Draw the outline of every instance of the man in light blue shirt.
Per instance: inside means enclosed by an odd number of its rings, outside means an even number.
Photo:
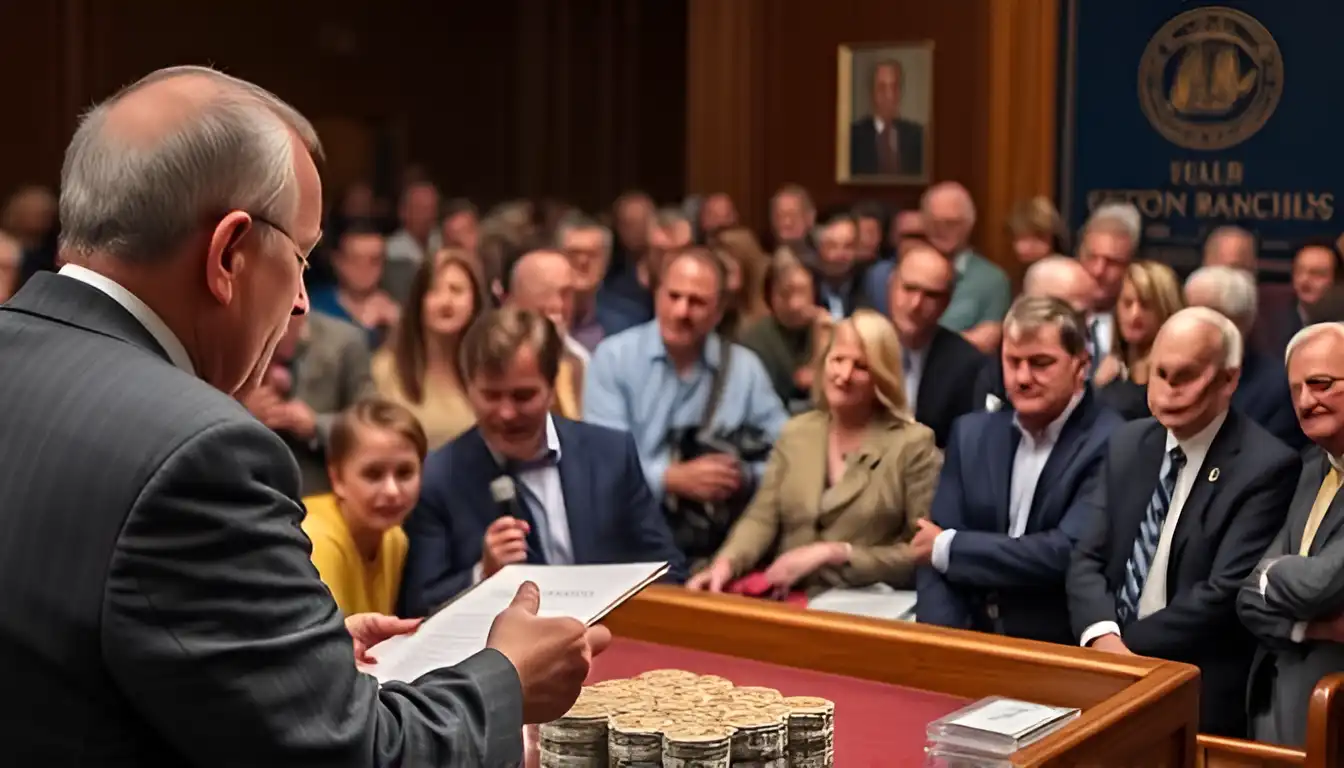
[[[723,264],[705,249],[684,249],[665,261],[655,295],[655,319],[604,340],[597,349],[587,370],[583,399],[587,422],[632,432],[648,484],[657,499],[675,498],[702,504],[718,504],[750,494],[764,469],[764,459],[745,463],[727,452],[712,452],[684,461],[673,460],[677,432],[702,427],[718,372],[723,371],[719,397],[706,435],[715,441],[732,443],[745,435],[772,445],[788,416],[759,359],[747,348],[726,342],[713,332],[722,314],[726,276]]]

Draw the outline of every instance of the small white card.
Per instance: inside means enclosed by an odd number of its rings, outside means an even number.
[[[999,699],[951,720],[947,724],[1014,738],[1020,738],[1052,722],[1071,715],[1076,710],[1065,708],[1055,707],[1008,699]]]

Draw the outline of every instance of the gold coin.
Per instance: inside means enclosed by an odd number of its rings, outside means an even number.
[[[624,713],[613,716],[609,722],[609,728],[626,734],[639,733],[659,733],[672,722],[666,717],[659,714],[637,713]]]
[[[824,698],[807,696],[785,697],[781,703],[787,706],[795,713],[818,713],[833,712],[835,707],[833,702]]]
[[[650,682],[674,682],[687,683],[695,680],[700,677],[695,673],[683,670],[669,669],[657,669],[644,672],[638,675],[638,679]]]
[[[728,691],[725,695],[732,699],[747,698],[761,698],[767,700],[778,700],[783,698],[782,694],[776,689],[758,686],[740,686]]]
[[[664,732],[664,737],[668,742],[688,744],[721,741],[731,739],[735,729],[730,726],[719,724],[686,724],[667,726]]]

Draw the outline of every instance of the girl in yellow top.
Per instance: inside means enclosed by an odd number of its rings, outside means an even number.
[[[402,524],[419,497],[422,465],[427,451],[427,438],[417,419],[404,407],[379,398],[361,400],[339,416],[331,428],[327,451],[328,470],[333,493],[304,500],[308,512],[301,526],[312,542],[312,561],[345,616],[368,612],[393,614],[408,546]]]

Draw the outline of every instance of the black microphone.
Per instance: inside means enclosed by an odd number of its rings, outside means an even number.
[[[517,491],[513,478],[507,475],[501,475],[491,482],[490,487],[491,494],[497,508],[497,518],[507,516],[517,518]]]

